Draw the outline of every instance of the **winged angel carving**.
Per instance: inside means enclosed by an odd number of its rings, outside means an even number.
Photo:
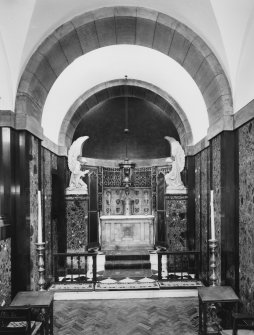
[[[169,172],[165,175],[166,187],[166,193],[181,193],[186,192],[186,189],[182,182],[180,173],[184,169],[185,161],[185,156],[184,151],[181,146],[179,142],[177,141],[172,137],[166,136],[165,138],[169,143],[171,147],[171,157],[167,157],[166,161],[172,168],[170,172]]]
[[[81,167],[87,163],[86,158],[81,156],[82,149],[84,142],[90,137],[86,136],[82,136],[72,143],[68,153],[68,166],[71,172],[70,183],[69,181],[69,186],[66,190],[67,195],[68,194],[86,194],[88,193],[87,189],[87,185],[82,179],[87,173],[88,175],[89,170],[81,171]]]

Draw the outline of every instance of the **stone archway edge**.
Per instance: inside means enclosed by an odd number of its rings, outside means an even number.
[[[215,124],[226,115],[233,115],[233,106],[230,86],[222,67],[212,51],[198,35],[182,23],[167,15],[149,9],[134,7],[111,7],[98,9],[74,18],[61,26],[48,36],[31,57],[21,77],[18,89],[16,103],[16,127],[21,128],[30,122],[24,119],[29,118],[32,122],[31,127],[35,128],[40,126],[43,107],[50,89],[61,72],[76,58],[90,51],[104,46],[118,44],[131,44],[145,46],[162,52],[175,60],[192,76],[203,95],[208,111],[209,124]]]

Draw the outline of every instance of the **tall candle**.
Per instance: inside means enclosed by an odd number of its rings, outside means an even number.
[[[42,243],[42,223],[41,206],[41,191],[38,191],[38,243]]]
[[[214,213],[214,201],[213,192],[215,191],[211,190],[210,197],[210,206],[211,214],[210,212],[211,222],[211,239],[215,239],[215,230]]]

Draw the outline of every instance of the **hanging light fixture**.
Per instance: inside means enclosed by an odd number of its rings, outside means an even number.
[[[125,125],[124,129],[125,145],[125,157],[124,162],[119,164],[119,166],[122,171],[122,182],[123,186],[128,190],[131,185],[132,187],[132,176],[133,170],[135,167],[135,163],[133,163],[129,161],[128,152],[129,129],[129,123],[128,116],[129,118],[128,111],[128,102],[127,81],[127,74],[125,77]]]

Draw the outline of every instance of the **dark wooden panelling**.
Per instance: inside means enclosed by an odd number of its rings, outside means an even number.
[[[88,245],[91,245],[89,246],[96,244],[96,246],[99,242],[98,235],[98,212],[96,211],[89,211],[89,240]]]
[[[67,186],[67,172],[68,170],[67,165],[67,161],[65,157],[58,157],[57,160],[57,176],[55,181],[57,184],[57,191],[54,191],[54,197],[58,197],[56,198],[58,199],[53,201],[57,201],[57,221],[58,243],[58,252],[66,252],[67,240],[67,235],[66,226],[67,228],[66,219],[66,215],[65,210],[66,212],[65,199],[65,190]]]
[[[11,236],[11,225],[13,221],[13,213],[14,215],[13,206],[13,197],[12,193],[14,180],[14,173],[15,167],[13,161],[12,149],[13,135],[13,129],[6,127],[2,127],[0,130],[0,184],[0,215],[1,223],[5,225],[0,227],[0,239],[4,239]]]
[[[209,226],[210,228],[209,221],[209,201],[210,181],[209,176],[210,178],[209,160],[210,162],[209,155],[209,148],[205,148],[200,154],[201,161],[200,180],[200,195],[201,225],[201,231],[200,236],[201,240],[200,242],[202,253],[202,271],[204,278],[208,278],[209,274],[209,246],[208,242],[209,238]]]
[[[239,240],[239,174],[240,170],[239,165],[239,132],[235,130],[234,147],[235,151],[234,154],[235,160],[234,164],[235,170],[235,202],[234,206],[235,210],[234,224],[235,230],[234,243],[235,247],[234,248],[235,270],[235,285],[234,289],[239,296],[240,287],[239,289],[240,282],[239,284],[240,277],[239,279],[239,266],[240,262],[239,247],[240,247]]]
[[[0,215],[3,219],[4,217],[4,166],[3,161],[4,160],[0,159],[0,190],[1,188],[0,197]],[[0,157],[4,156],[3,155],[3,128],[0,128]]]
[[[29,161],[30,157],[31,135],[26,132],[22,131],[16,133],[15,146],[15,187],[16,191],[15,204],[15,224],[13,225],[12,246],[12,295],[15,295],[17,291],[25,290],[29,290],[30,286],[30,211],[29,204],[30,206],[29,197]]]
[[[156,240],[156,244],[160,245],[164,245],[166,243],[165,238],[165,211],[159,211],[158,209],[157,214],[157,221],[156,234],[157,232]]]
[[[88,240],[88,244],[94,244],[99,243],[98,234],[99,223],[98,220],[98,195],[97,197],[98,189],[98,173],[97,168],[93,168],[94,172],[90,167],[90,173],[88,185],[89,185],[89,201],[88,222],[88,236],[89,236]]]
[[[195,233],[195,157],[193,156],[189,156],[186,158],[187,174],[187,180],[186,184],[188,187],[188,192],[187,223],[187,236],[188,246],[189,250],[199,250],[199,246],[196,246],[195,243],[196,238]]]
[[[2,166],[2,177],[1,175],[2,182],[1,182],[3,189],[2,187],[4,194],[4,200],[2,204],[3,206],[3,213],[6,218],[6,223],[10,223],[10,216],[11,210],[10,206],[11,202],[10,200],[11,196],[10,192],[11,190],[11,165],[12,167],[11,160],[11,130],[12,129],[3,127],[1,130],[2,148],[1,162]]]
[[[221,188],[221,260],[222,264],[221,269],[222,282],[229,285],[235,286],[236,260],[235,249],[238,248],[238,242],[235,237],[236,231],[236,223],[235,218],[236,214],[235,205],[235,199],[238,186],[236,183],[235,154],[235,136],[234,132],[223,132],[221,138]]]
[[[165,208],[164,200],[165,190],[165,178],[163,173],[159,173],[157,177],[157,195],[158,199],[157,206],[157,210],[164,210]]]
[[[165,191],[165,185],[164,174],[160,173],[159,173],[157,177],[157,230],[156,228],[157,234],[157,239],[156,243],[161,244],[165,244],[166,240],[166,234],[165,213],[165,201],[164,197]]]
[[[194,163],[190,163],[188,167],[188,176],[191,175],[188,179],[189,195],[189,201],[188,214],[191,220],[193,220],[193,215],[195,219],[194,231],[195,229],[195,249],[200,251],[200,276],[205,283],[208,283],[209,271],[209,251],[208,247],[209,229],[209,203],[210,179],[210,147],[205,149],[199,153],[194,157],[195,161]],[[195,168],[193,172],[193,164],[195,164]],[[194,195],[191,191],[192,187],[195,189],[193,189]],[[189,224],[193,227],[191,223]]]

